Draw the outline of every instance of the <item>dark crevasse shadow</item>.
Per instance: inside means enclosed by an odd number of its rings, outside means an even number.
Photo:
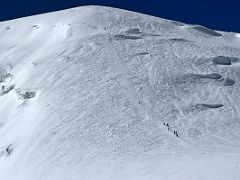
[[[213,73],[211,74],[197,74],[193,75],[196,76],[198,78],[202,78],[215,79],[220,79],[223,77],[219,74],[217,73]]]
[[[116,40],[134,40],[143,39],[141,37],[128,35],[122,35],[118,34],[120,35],[115,35],[114,38]]]
[[[232,63],[239,61],[239,59],[235,57],[221,56],[216,56],[218,57],[214,57],[212,60],[214,64],[221,65],[232,65]]]
[[[127,34],[141,34],[140,29],[138,28],[132,28],[134,29],[130,29],[124,32]]]
[[[168,40],[171,40],[169,41],[178,42],[189,42],[189,40],[182,38],[173,38]]]
[[[144,56],[150,54],[149,52],[140,52],[133,55],[134,56]]]
[[[205,109],[214,109],[223,107],[223,104],[211,104],[203,103],[199,103],[194,106],[195,108],[204,110]]]
[[[235,80],[232,79],[227,77],[225,80],[224,85],[225,86],[233,86],[235,84]]]

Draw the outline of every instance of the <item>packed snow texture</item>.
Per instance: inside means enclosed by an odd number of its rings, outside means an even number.
[[[240,40],[238,34],[214,31],[201,26],[191,25],[112,8],[96,6],[86,6],[52,13],[23,18],[0,23],[0,180],[7,180],[199,180],[240,180],[240,175]]]

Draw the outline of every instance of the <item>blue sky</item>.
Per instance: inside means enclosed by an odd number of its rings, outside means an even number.
[[[229,31],[240,32],[240,0],[200,0],[202,1],[194,0],[2,0],[0,3],[0,21],[36,14],[53,11],[60,10],[83,5],[102,5],[116,7],[128,10],[139,12],[156,16],[172,20],[176,20],[192,24],[200,24],[214,29],[221,30]]]

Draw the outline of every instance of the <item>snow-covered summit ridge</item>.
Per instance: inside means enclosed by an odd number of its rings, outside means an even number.
[[[197,25],[191,25],[112,8],[97,6],[88,6],[14,20],[0,23],[0,175],[0,179],[26,180],[49,179],[53,180],[98,179],[202,179],[240,179],[238,168],[240,159],[238,152],[240,147],[239,116],[240,103],[239,94],[239,85],[240,39],[237,34],[216,31]]]

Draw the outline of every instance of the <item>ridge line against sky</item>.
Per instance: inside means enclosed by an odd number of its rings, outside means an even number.
[[[155,16],[171,20],[175,20],[190,24],[198,24],[203,25],[210,28],[218,30],[234,32],[240,32],[240,25],[239,21],[240,17],[240,1],[234,0],[218,0],[220,1],[212,0],[204,0],[200,1],[194,0],[149,0],[23,0],[8,0],[0,3],[0,21],[10,20],[22,17],[45,13],[86,5],[98,5],[114,7],[127,10],[138,12]]]

